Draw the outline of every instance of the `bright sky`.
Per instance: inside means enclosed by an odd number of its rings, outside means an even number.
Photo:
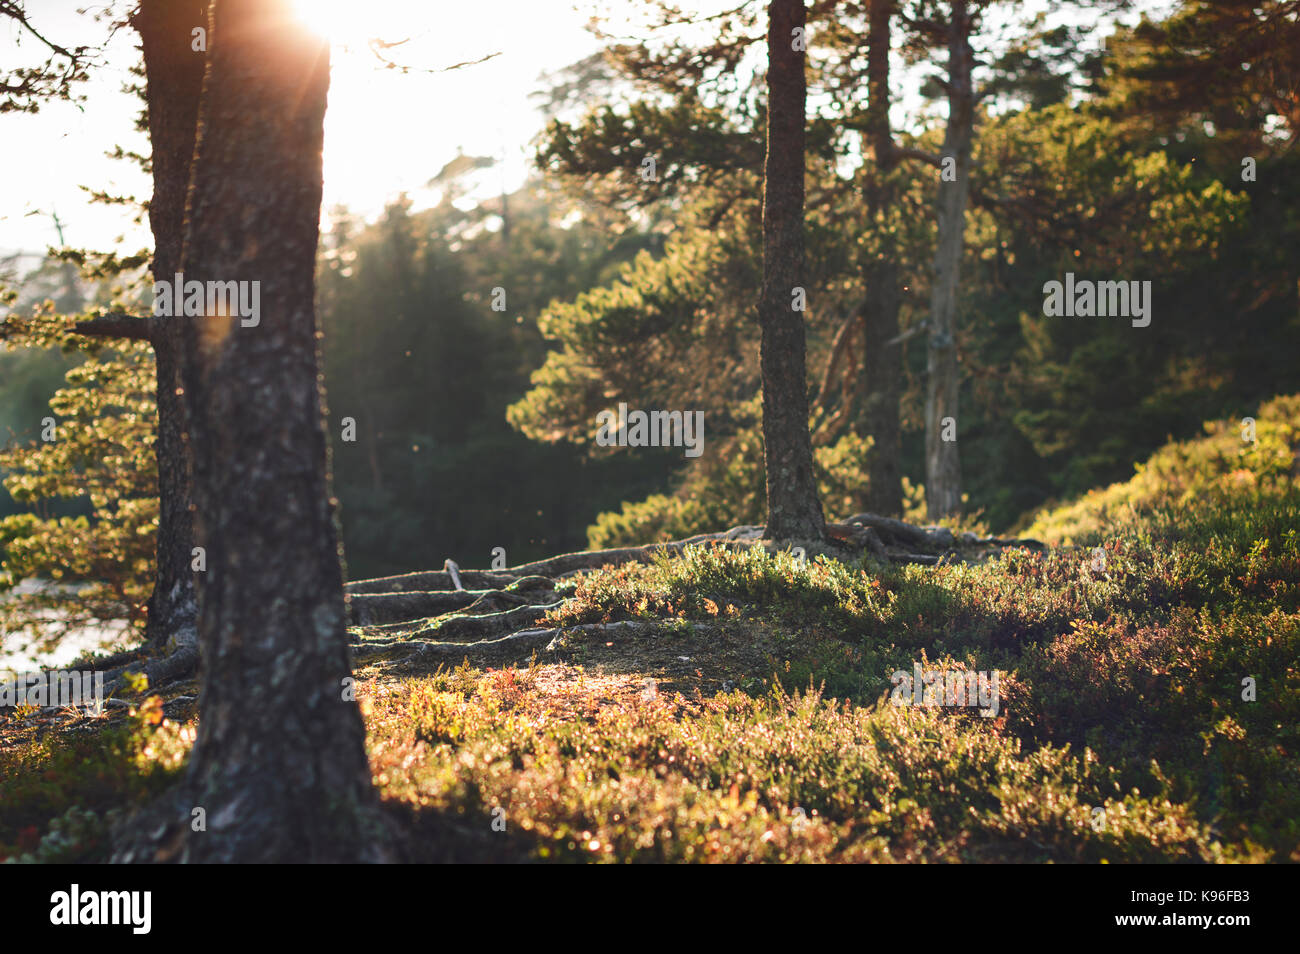
[[[591,7],[566,0],[474,0],[468,3],[432,3],[425,0],[296,0],[307,16],[333,40],[331,87],[326,117],[324,209],[342,203],[369,217],[402,192],[427,202],[432,196],[425,183],[462,148],[466,153],[503,159],[501,175],[511,188],[523,178],[528,161],[528,142],[543,122],[527,94],[539,88],[538,74],[576,61],[598,49],[598,42],[584,29]],[[116,144],[148,154],[147,136],[132,129],[140,103],[121,89],[138,57],[136,35],[129,29],[118,32],[84,90],[88,97],[82,111],[67,103],[48,104],[36,115],[10,113],[0,117],[4,188],[0,193],[0,255],[20,250],[39,251],[58,242],[50,212],[58,212],[68,244],[108,250],[123,236],[127,250],[150,245],[147,225],[133,226],[121,207],[89,205],[81,186],[148,197],[150,182],[133,164],[104,157]],[[85,0],[28,0],[32,18],[40,32],[63,45],[103,44],[108,27],[76,12]],[[367,47],[365,37],[376,34],[387,40],[411,39],[386,55],[411,69],[406,75],[384,68]],[[12,63],[17,29],[0,17],[0,60]],[[424,72],[499,53],[487,62],[448,72]],[[38,46],[27,36],[20,47],[22,63],[34,58]]]

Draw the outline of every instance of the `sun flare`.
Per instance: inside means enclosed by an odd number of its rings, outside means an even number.
[[[289,0],[295,14],[307,28],[326,37],[335,44],[367,41],[375,37],[387,43],[399,42],[422,30],[420,11],[429,9],[421,4],[412,3],[407,0],[368,0],[363,5],[347,0]]]

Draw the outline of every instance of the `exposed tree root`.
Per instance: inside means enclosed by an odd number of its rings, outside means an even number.
[[[516,574],[537,574],[556,577],[580,571],[595,569],[631,562],[649,563],[659,554],[680,554],[687,546],[711,543],[733,550],[742,550],[760,542],[763,526],[740,526],[724,532],[700,534],[683,540],[633,547],[627,547],[569,553],[511,568],[508,572]]]
[[[553,641],[558,630],[536,629],[525,629],[499,638],[480,640],[471,643],[411,640],[396,640],[384,643],[370,643],[353,652],[360,658],[375,652],[391,653],[404,650],[402,657],[406,666],[437,662],[457,663],[472,656],[475,663],[491,662],[544,649]]]
[[[885,544],[951,547],[954,542],[953,533],[945,528],[927,528],[917,527],[898,520],[867,513],[859,513],[849,517],[843,522],[851,526],[856,525],[871,528]]]
[[[663,624],[637,620],[584,624],[555,628],[522,630],[500,638],[469,643],[396,640],[385,643],[369,643],[355,653],[360,657],[377,652],[391,653],[395,650],[410,650],[401,657],[403,666],[408,668],[436,663],[458,664],[467,659],[478,665],[514,659],[521,659],[534,652],[554,652],[564,648],[565,641],[571,636],[589,634],[611,635],[618,633],[629,635],[645,634],[663,629]],[[710,629],[710,625],[696,623],[691,627],[698,631]]]
[[[105,663],[119,663],[127,654],[117,654],[101,662],[99,667],[93,667],[93,671],[104,671],[104,696],[112,696],[127,689],[127,675],[142,674],[147,677],[149,690],[166,684],[191,677],[197,673],[199,661],[197,645],[185,644],[178,646],[169,654],[156,658],[140,658],[138,654],[132,654],[136,659],[125,665],[115,665],[111,668],[102,668]]]
[[[560,607],[562,600],[540,605],[528,605],[505,611],[474,616],[464,615],[453,615],[430,621],[424,626],[413,632],[412,636],[427,635],[439,637],[437,641],[450,641],[469,642],[499,637],[517,631],[520,627],[529,626],[538,622],[551,610]]]
[[[531,600],[538,595],[549,595],[553,593],[554,581],[540,577],[528,577],[504,589],[349,594],[349,619],[353,624],[366,626],[438,616],[463,610],[469,613],[492,612],[529,605]],[[541,586],[522,587],[518,584],[527,581],[540,581]]]
[[[770,552],[802,546],[808,559],[823,554],[852,560],[864,554],[887,562],[932,565],[948,560],[984,558],[989,552],[1016,545],[1041,550],[1044,545],[1035,540],[1011,540],[965,534],[958,537],[944,527],[921,527],[866,512],[827,525],[829,542],[762,541],[763,526],[747,525],[672,542],[564,554],[498,571],[455,569],[411,573],[348,583],[349,619],[354,627],[353,652],[360,657],[408,648],[407,661],[471,661],[486,663],[546,649],[560,634],[592,631],[631,632],[655,629],[656,624],[631,621],[548,629],[535,627],[549,612],[562,604],[554,599],[558,579],[567,575],[631,562],[650,563],[658,554],[680,554],[687,546],[711,544],[739,551],[759,544]],[[118,654],[100,662],[108,696],[122,692],[129,673],[144,673],[151,689],[196,675],[200,659],[196,645],[180,642],[168,656],[150,659],[136,653]]]
[[[444,570],[417,572],[348,583],[345,589],[349,594],[368,594],[406,592],[455,591],[455,586],[450,574]],[[487,589],[507,587],[523,574],[515,570],[505,572],[468,570],[458,573],[462,584],[469,589]]]
[[[581,625],[556,629],[536,628],[536,624],[561,603],[553,600],[559,577],[626,563],[649,563],[662,554],[679,554],[688,546],[710,544],[739,551],[760,545],[770,553],[800,547],[806,559],[822,555],[851,560],[866,556],[885,562],[933,565],[948,560],[984,559],[993,550],[1008,546],[1043,547],[1036,541],[1002,540],[963,533],[959,539],[946,527],[920,527],[867,512],[827,525],[828,541],[762,540],[764,526],[748,525],[665,543],[568,553],[498,571],[462,570],[449,559],[442,571],[414,573],[349,583],[350,617],[355,626],[353,648],[357,656],[402,653],[403,665],[469,660],[483,664],[556,648],[564,633],[651,631],[659,625],[638,621]]]

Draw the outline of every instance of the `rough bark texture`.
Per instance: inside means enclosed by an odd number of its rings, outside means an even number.
[[[207,818],[207,831],[188,834],[184,858],[205,861],[378,860],[389,857],[376,812],[358,705],[345,699],[344,684],[350,672],[339,539],[329,484],[314,304],[314,268],[322,185],[323,120],[329,76],[327,45],[291,18],[284,0],[216,0],[209,37],[209,57],[183,261],[186,280],[260,281],[261,321],[245,328],[237,315],[179,319],[185,346],[182,374],[190,427],[196,538],[207,551],[207,572],[199,575],[199,627],[202,667],[199,734],[190,764],[189,786]]]
[[[937,207],[938,232],[932,289],[927,361],[928,381],[926,412],[926,495],[928,516],[932,521],[961,511],[961,476],[957,440],[943,441],[942,436],[944,418],[951,418],[959,429],[958,400],[960,382],[956,348],[956,322],[957,292],[969,187],[970,158],[975,99],[972,84],[973,53],[970,46],[971,16],[966,0],[953,0],[949,33],[948,94],[949,111],[942,154],[955,160],[955,181],[945,181],[941,169]]]
[[[881,261],[866,267],[865,278],[868,295],[863,307],[864,334],[863,371],[865,382],[862,415],[864,431],[873,438],[873,446],[868,459],[868,480],[867,507],[874,512],[900,516],[902,512],[900,401],[901,397],[901,348],[887,343],[898,337],[901,296],[899,289],[899,269],[893,261]]]
[[[865,432],[875,441],[868,462],[868,510],[887,515],[902,515],[900,406],[902,389],[901,362],[902,348],[892,342],[899,336],[900,270],[893,247],[885,242],[879,258],[868,263],[863,274],[867,296],[862,309],[864,332],[862,372],[865,379],[862,419]],[[865,193],[869,216],[873,220],[892,207],[895,198],[891,174],[897,164],[890,124],[889,56],[894,2],[876,0],[869,11],[867,137],[874,154],[879,175]]]
[[[814,478],[808,420],[805,329],[802,312],[792,310],[793,288],[802,285],[806,82],[804,52],[793,50],[793,31],[806,25],[802,0],[772,0],[769,5],[767,142],[764,175],[763,228],[763,281],[759,305],[767,507],[766,536],[775,539],[825,540],[825,523]]]
[[[153,195],[148,209],[155,248],[152,270],[155,280],[171,281],[181,262],[186,198],[194,149],[206,54],[191,49],[191,29],[207,23],[207,3],[201,0],[143,0],[130,21],[140,35],[146,76],[146,97],[152,154]],[[186,430],[183,403],[177,391],[181,343],[175,322],[150,322],[147,336],[155,352],[157,417],[156,450],[159,502],[155,587],[148,604],[146,640],[155,649],[183,650],[191,658],[197,641],[194,573],[191,568],[193,540],[190,490],[183,436]]]

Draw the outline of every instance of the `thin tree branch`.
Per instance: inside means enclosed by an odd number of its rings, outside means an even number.
[[[942,157],[936,154],[926,152],[922,150],[910,147],[901,147],[895,146],[892,151],[895,157],[901,159],[915,159],[926,163],[937,168],[942,166]]]
[[[441,73],[483,63],[501,55],[501,51],[494,52],[475,60],[459,62],[445,67],[429,69],[420,69],[400,64],[384,55],[379,50],[387,49],[404,44],[407,40],[388,43],[373,38],[367,45],[376,58],[385,64],[386,68],[399,70],[403,75],[411,72],[434,73]]]
[[[834,338],[825,368],[818,394],[813,404],[813,409],[825,409],[834,381],[836,373],[854,336],[855,326],[861,316],[855,311],[842,322]]]
[[[153,318],[129,316],[119,311],[99,316],[91,320],[75,323],[72,330],[78,334],[89,336],[113,338],[129,340],[140,340],[151,341],[156,326]]]
[[[896,345],[924,331],[928,326],[927,321],[923,320],[910,329],[885,342],[886,346]]]

